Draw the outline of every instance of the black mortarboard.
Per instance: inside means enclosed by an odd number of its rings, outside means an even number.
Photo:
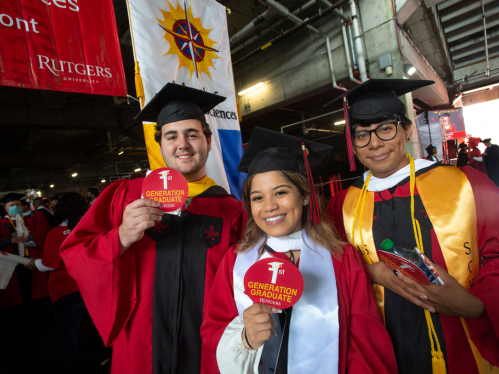
[[[297,172],[306,174],[306,170],[302,145],[303,141],[299,138],[291,135],[285,134],[259,127],[255,127],[238,167],[237,171],[241,172],[245,172],[251,175],[271,171],[281,170]],[[323,160],[334,147],[307,140],[304,140],[308,153],[308,160],[311,170],[315,169]]]
[[[351,89],[343,95],[339,96],[324,106],[337,104],[339,105],[343,103],[345,94],[347,102],[350,106],[349,114],[351,119],[366,120],[382,118],[383,116],[392,115],[396,113],[405,114],[406,110],[405,106],[398,97],[402,95],[413,91],[436,82],[428,80],[387,79],[371,79]]]
[[[343,105],[346,124],[347,146],[351,171],[355,171],[355,164],[353,151],[351,143],[351,131],[350,126],[355,124],[355,120],[372,120],[395,114],[401,114],[405,116],[406,110],[405,106],[398,96],[411,92],[425,86],[435,83],[434,81],[426,80],[386,79],[371,79],[359,85],[344,93],[325,105],[325,106],[336,105],[338,106]],[[348,123],[352,120],[352,124]],[[350,109],[347,108],[350,104]]]
[[[24,194],[14,193],[9,193],[6,195],[1,199],[0,198],[0,202],[6,204],[10,202],[18,200],[20,201]]]
[[[461,149],[469,146],[467,144],[463,142],[463,143],[460,144],[459,147]]]
[[[169,123],[190,119],[199,119],[217,105],[224,101],[226,97],[221,96],[193,88],[173,83],[167,83],[144,107],[134,120],[139,121],[156,122],[162,126]]]
[[[311,170],[319,165],[334,147],[315,142],[301,139],[300,138],[259,127],[255,127],[238,167],[237,171],[241,172],[245,172],[251,175],[272,171],[285,171],[298,172],[307,176],[310,194],[310,218],[309,222],[316,223],[320,223],[320,214],[315,191]]]
[[[482,140],[483,143],[487,142],[491,142],[491,138],[487,138]]]

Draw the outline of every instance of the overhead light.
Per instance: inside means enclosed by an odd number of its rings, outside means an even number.
[[[102,178],[101,183],[105,183],[106,181],[107,180],[103,179]]]
[[[78,174],[76,172],[71,175],[72,177],[76,177]]]
[[[340,120],[342,121],[334,122],[334,125],[339,125],[344,124],[347,122],[344,120]]]
[[[261,48],[262,51],[272,46],[272,43],[270,42],[266,44],[262,47]]]
[[[54,184],[52,184],[51,183],[50,188],[54,188]]]
[[[141,171],[141,168],[137,168],[133,171],[137,172]]]
[[[39,197],[41,196],[41,191],[38,191],[36,192]]]
[[[121,151],[117,154],[120,155],[124,153],[123,149],[122,151]]]
[[[239,96],[241,96],[260,87],[264,85],[264,82],[260,82],[249,88],[238,93]]]
[[[405,64],[404,65],[404,70],[405,74],[409,75],[409,76],[413,75],[416,71],[416,69],[412,64],[408,63],[407,63]]]

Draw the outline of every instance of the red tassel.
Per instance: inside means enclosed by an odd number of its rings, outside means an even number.
[[[348,155],[350,167],[350,171],[355,171],[356,169],[354,155],[352,145],[352,141],[351,132],[349,124],[348,114],[347,103],[347,97],[346,93],[342,95],[344,99],[343,104],[345,122],[346,130],[347,145]]]
[[[334,189],[333,180],[330,176],[329,180],[329,184],[331,193],[331,197],[333,197],[335,194]]]
[[[302,147],[304,154],[304,159],[309,186],[310,194],[309,199],[310,197],[310,216],[309,223],[313,223],[316,224],[320,223],[320,215],[319,208],[315,191],[315,188],[311,171],[308,159],[308,152],[306,148],[304,141]]]
[[[338,172],[338,179],[339,187],[339,191],[342,191],[342,187],[341,176]]]

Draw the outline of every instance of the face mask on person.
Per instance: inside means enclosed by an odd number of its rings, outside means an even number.
[[[9,215],[14,216],[17,214],[22,214],[22,208],[19,206],[13,206],[9,207]]]

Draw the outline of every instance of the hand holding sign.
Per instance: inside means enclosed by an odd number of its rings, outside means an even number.
[[[259,260],[249,268],[244,277],[244,292],[255,304],[245,310],[243,314],[244,323],[246,330],[243,337],[243,342],[246,346],[246,339],[253,349],[257,349],[266,341],[272,338],[274,334],[271,313],[277,313],[281,309],[285,309],[294,305],[300,298],[303,292],[304,285],[302,275],[294,265],[287,261],[270,256]]]
[[[153,226],[162,219],[163,211],[159,209],[161,205],[160,203],[147,199],[138,199],[127,206],[123,214],[123,221],[119,228],[120,250],[120,256],[134,243],[140,240],[144,235],[144,231]]]

